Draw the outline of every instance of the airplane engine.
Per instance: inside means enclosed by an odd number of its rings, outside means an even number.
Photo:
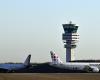
[[[99,72],[99,68],[94,66],[90,66],[90,68],[91,68],[93,72]]]
[[[94,66],[85,66],[84,71],[86,72],[90,72],[88,73],[93,72],[99,72],[99,68],[98,68]]]

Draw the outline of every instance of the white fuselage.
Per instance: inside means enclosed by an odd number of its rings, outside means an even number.
[[[77,70],[83,70],[85,67],[86,66],[88,65],[84,63],[69,63],[63,64],[65,63],[61,63],[59,64],[50,64],[56,67],[64,69]]]
[[[60,68],[64,69],[75,70],[83,70],[87,67],[89,67],[94,68],[94,66],[96,70],[97,68],[97,71],[100,70],[100,63],[79,63],[73,62],[69,62],[67,63],[63,63],[53,64],[51,63],[50,65]]]

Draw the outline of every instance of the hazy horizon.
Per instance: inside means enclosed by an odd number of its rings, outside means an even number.
[[[72,0],[25,0],[1,0],[0,3],[0,62],[23,62],[29,53],[30,54],[32,55],[31,62],[42,62],[51,61],[50,54],[50,52],[51,50],[57,53],[60,57],[62,61],[65,61],[65,52],[64,45],[62,39],[62,33],[64,32],[63,29],[62,24],[68,23],[71,20],[74,24],[79,25],[78,32],[79,36],[80,34],[79,42],[77,43],[77,47],[75,51],[75,58],[78,59],[100,59],[100,53],[99,55],[100,49],[100,23],[99,25],[100,21],[100,11],[99,9],[100,5],[100,1],[98,0]]]

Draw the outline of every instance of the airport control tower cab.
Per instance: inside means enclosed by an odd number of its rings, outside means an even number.
[[[68,24],[63,24],[64,34],[63,32],[62,37],[64,44],[64,48],[66,48],[66,62],[67,62],[71,61],[75,59],[74,52],[73,50],[76,48],[76,44],[79,38],[79,35],[77,33],[78,26],[77,26],[70,21]]]

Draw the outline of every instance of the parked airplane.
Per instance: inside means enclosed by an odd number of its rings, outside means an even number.
[[[26,68],[30,65],[30,61],[31,55],[28,55],[28,56],[25,61],[24,63],[1,63],[0,66],[0,70],[6,71],[9,72],[16,70],[18,70]]]
[[[63,69],[74,70],[78,70],[88,72],[99,72],[100,63],[85,63],[71,62],[63,63],[58,56],[58,55],[51,51],[50,50],[52,61],[50,64],[52,66]]]

